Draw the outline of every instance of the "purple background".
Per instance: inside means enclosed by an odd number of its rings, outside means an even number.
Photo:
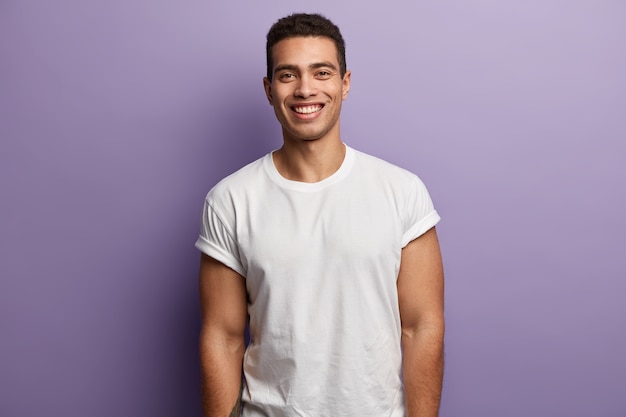
[[[333,0],[310,3],[289,1],[239,2],[110,0],[104,1],[1,1],[0,9],[0,416],[201,416],[196,348],[199,323],[196,238],[203,196],[218,179],[280,145],[280,130],[262,92],[265,32],[277,18],[294,11],[321,11],[333,19],[343,30],[354,83],[342,117],[343,137],[350,145],[415,171],[425,181],[443,218],[439,231],[446,264],[447,354],[442,417],[626,416],[626,306],[625,213],[626,147],[626,3],[617,0],[443,1],[431,2],[395,1],[347,4]]]

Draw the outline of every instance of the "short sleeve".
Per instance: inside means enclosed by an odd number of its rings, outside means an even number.
[[[402,238],[402,246],[403,248],[410,242],[420,236],[433,227],[440,221],[440,216],[434,208],[433,203],[426,187],[422,181],[416,176],[414,176],[410,186],[407,191],[407,196],[404,220],[404,232]]]
[[[196,248],[207,255],[215,259],[245,277],[247,272],[241,261],[241,259],[238,245],[233,236],[233,230],[224,223],[216,211],[206,199],[205,201],[202,213],[200,234],[195,244]]]

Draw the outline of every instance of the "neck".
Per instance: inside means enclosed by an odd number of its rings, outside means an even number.
[[[279,173],[288,180],[312,183],[321,181],[335,173],[341,166],[345,157],[346,148],[339,138],[332,142],[316,140],[312,141],[304,141],[296,143],[285,141],[284,145],[273,154],[274,163]]]

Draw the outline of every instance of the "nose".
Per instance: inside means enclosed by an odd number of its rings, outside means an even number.
[[[294,95],[301,98],[307,98],[313,96],[317,94],[317,88],[315,84],[315,80],[311,77],[305,75],[299,78],[298,83],[294,91]]]

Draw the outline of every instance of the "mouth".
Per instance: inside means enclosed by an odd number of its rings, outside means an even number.
[[[304,115],[308,115],[316,113],[320,111],[324,106],[320,104],[311,104],[313,105],[308,105],[292,106],[291,109],[296,113]]]

